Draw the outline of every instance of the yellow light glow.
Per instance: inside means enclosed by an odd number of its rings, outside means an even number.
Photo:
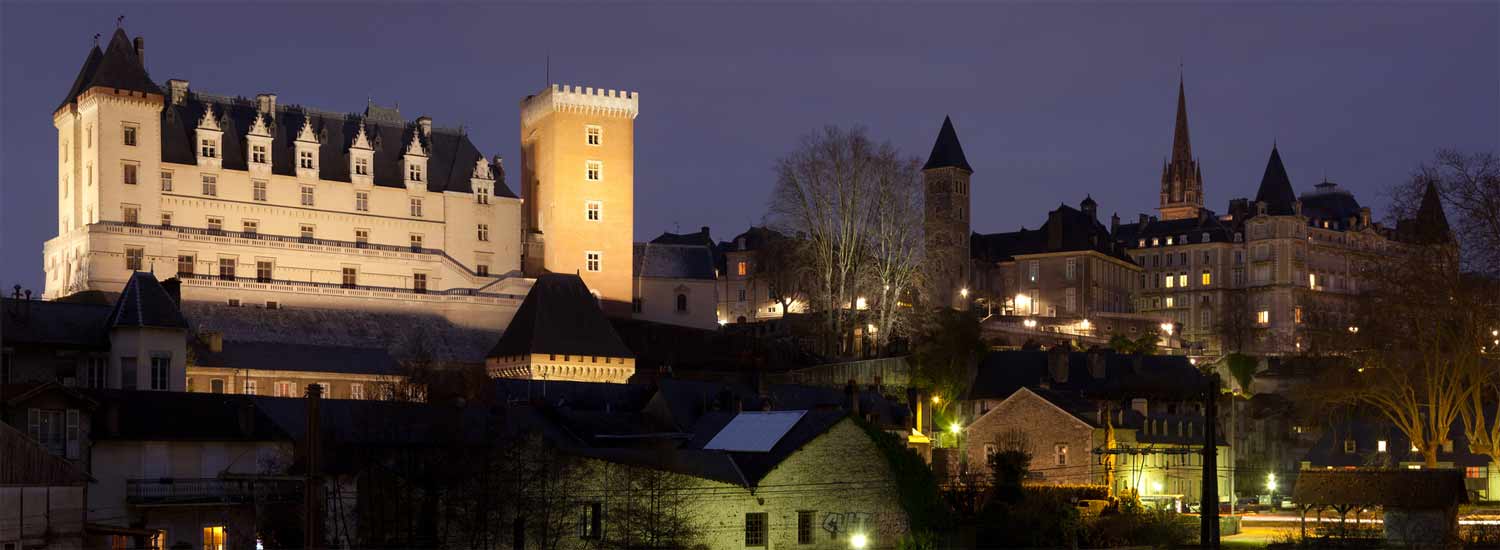
[[[940,404],[942,400],[940,396],[938,395],[933,395],[931,399],[932,403],[935,404]]]
[[[875,334],[877,331],[877,327],[873,324],[867,324],[867,331],[871,334]]]
[[[1025,319],[1022,324],[1027,328],[1035,328],[1037,325],[1037,321],[1033,319]]]
[[[961,430],[961,426],[956,422],[950,425],[950,432],[954,434],[958,434]]]
[[[1014,299],[1016,309],[1029,312],[1031,301],[1030,297],[1024,294],[1017,294]]]
[[[1161,494],[1163,491],[1163,486],[1161,482],[1153,482],[1151,485],[1154,494]]]
[[[1267,491],[1273,493],[1276,491],[1277,485],[1277,481],[1275,473],[1267,473],[1266,487]]]
[[[1165,322],[1160,325],[1161,330],[1169,336],[1173,334],[1175,328],[1173,324],[1169,322]]]
[[[960,293],[961,297],[967,298],[969,294],[969,290],[966,288],[961,288]]]
[[[1350,326],[1348,327],[1348,331],[1352,334],[1356,334],[1360,331],[1358,326]]]
[[[1089,320],[1084,319],[1079,322],[1079,328],[1086,331],[1091,329],[1091,324]]]
[[[863,297],[857,297],[855,305],[856,309],[867,309],[867,300]]]
[[[719,319],[717,323],[721,326],[724,326],[728,324],[727,320],[723,319]]]
[[[850,538],[851,547],[858,550],[866,547],[868,543],[868,539],[866,535],[862,533],[855,533]]]

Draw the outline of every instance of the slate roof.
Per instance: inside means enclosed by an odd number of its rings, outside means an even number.
[[[335,373],[343,374],[400,375],[400,365],[385,349],[312,344],[224,341],[220,352],[212,352],[206,346],[199,344],[194,346],[195,356],[197,364],[205,367]]]
[[[364,115],[328,112],[292,105],[278,105],[267,123],[273,138],[271,149],[272,174],[296,175],[295,141],[307,119],[311,118],[313,132],[319,137],[318,162],[319,179],[350,183],[349,148],[354,141],[360,124],[364,124],[369,142],[374,149],[372,172],[374,186],[405,188],[405,176],[400,165],[413,135],[422,133],[419,125],[372,115],[374,107],[367,108]],[[248,143],[245,137],[260,112],[256,100],[194,93],[179,105],[168,104],[162,114],[162,161],[183,164],[197,164],[196,129],[210,104],[224,134],[220,154],[223,170],[248,170]],[[471,179],[477,162],[484,157],[462,130],[432,127],[431,133],[420,138],[427,155],[426,188],[431,192],[472,192]],[[491,170],[496,177],[493,194],[503,197],[517,197],[498,176],[502,173],[501,167],[492,165]]]
[[[136,271],[131,276],[122,290],[107,321],[108,327],[119,327],[123,326],[186,329],[189,325],[179,310],[177,303],[151,273]]]
[[[714,242],[710,235],[710,227],[704,226],[698,232],[683,234],[664,232],[649,242],[653,244],[682,245],[689,245],[714,246]]]
[[[598,302],[578,275],[550,273],[539,277],[522,303],[505,332],[486,357],[500,357],[539,353],[565,355],[616,357],[635,357],[622,341],[600,308]]]
[[[713,280],[716,278],[715,259],[711,248],[700,244],[689,245],[671,244],[660,244],[653,243],[635,243],[633,256],[634,264],[634,274],[640,277]]]
[[[209,441],[285,441],[288,435],[274,424],[256,404],[255,398],[243,395],[181,392],[114,390],[82,390],[84,394],[101,404],[92,416],[93,429],[90,433],[95,440],[186,440]]]
[[[950,167],[956,167],[972,173],[973,169],[967,161],[950,117],[946,116],[928,159],[922,170]]]
[[[1202,393],[1204,386],[1202,375],[1185,357],[1160,355],[1133,356],[1106,352],[1075,352],[1068,353],[1068,378],[1066,382],[1049,382],[1051,389],[1065,393],[1075,393],[1087,399],[1113,399],[1134,397],[1193,398]],[[982,359],[966,399],[1004,399],[1022,387],[1037,386],[1045,379],[1049,379],[1048,351],[991,351]],[[1089,361],[1093,353],[1104,360],[1106,376],[1096,379],[1090,374]]]
[[[3,340],[8,345],[26,344],[48,346],[71,346],[102,349],[107,349],[109,345],[107,326],[113,306],[88,303],[76,303],[60,301],[22,300],[5,298],[0,301],[0,322],[3,326]]]
[[[1171,162],[1175,164],[1191,162],[1192,156],[1188,126],[1187,112],[1185,104],[1185,93],[1184,82],[1180,76],[1179,81],[1179,92],[1174,133],[1173,152]]]
[[[342,346],[385,350],[398,359],[413,357],[413,345],[419,342],[430,359],[446,362],[464,362],[482,364],[486,354],[500,335],[499,330],[488,330],[459,326],[436,313],[374,311],[339,309],[299,308],[266,309],[249,307],[231,307],[219,302],[198,302],[186,300],[182,308],[197,332],[212,331],[220,332],[226,341]]]
[[[1297,199],[1277,147],[1274,145],[1254,201],[1267,203],[1267,215],[1292,215],[1295,210],[1294,204]]]
[[[690,429],[706,414],[716,411],[733,411],[737,405],[745,410],[852,410],[851,400],[843,388],[790,384],[773,384],[766,386],[764,397],[757,389],[744,384],[674,379],[662,379],[652,401],[661,405],[673,424],[684,430]],[[903,426],[910,412],[906,406],[871,391],[860,391],[860,411],[881,426]]]
[[[1067,251],[1094,251],[1124,260],[1130,261],[1107,228],[1089,214],[1066,205],[1061,205],[1050,213],[1046,222],[1036,230],[1021,229],[1015,232],[971,235],[971,257],[992,262],[1012,260],[1017,256]]]
[[[133,91],[151,94],[162,95],[162,91],[150,78],[130,39],[122,29],[117,28],[113,34],[105,51],[100,54],[97,45],[92,48],[72,86],[59,109],[76,101],[78,95],[93,87],[101,87]]]
[[[1337,468],[1356,467],[1395,467],[1404,462],[1421,462],[1423,458],[1420,453],[1410,451],[1411,442],[1401,431],[1387,421],[1381,419],[1353,417],[1324,422],[1316,442],[1309,448],[1301,459],[1314,468],[1333,467]],[[1454,452],[1439,451],[1439,461],[1451,462],[1457,466],[1486,466],[1489,462],[1488,457],[1468,452],[1469,442],[1460,422],[1456,421],[1450,428],[1448,437],[1453,443]],[[1348,439],[1355,441],[1355,453],[1345,453],[1345,443]],[[1387,451],[1383,453],[1378,452],[1378,443],[1381,439],[1387,442]]]
[[[1178,244],[1213,242],[1232,242],[1235,226],[1234,222],[1226,222],[1211,211],[1204,211],[1202,216],[1169,220],[1160,220],[1150,217],[1144,222],[1121,224],[1114,228],[1114,237],[1123,247],[1132,249],[1139,248],[1139,240],[1144,239],[1158,238],[1173,237]],[[1208,236],[1206,242],[1203,237],[1206,232]]]
[[[1309,219],[1309,224],[1320,227],[1323,221],[1327,221],[1331,229],[1346,230],[1351,229],[1349,219],[1359,220],[1363,209],[1351,192],[1340,188],[1326,179],[1315,187],[1315,191],[1301,195],[1303,215]]]
[[[556,407],[568,407],[585,410],[606,410],[626,412],[635,412],[643,409],[654,392],[650,385],[562,381],[544,381],[498,378],[490,381],[496,403],[520,403],[537,402]]]

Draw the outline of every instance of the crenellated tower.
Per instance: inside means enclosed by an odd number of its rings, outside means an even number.
[[[1203,192],[1201,168],[1192,155],[1185,102],[1185,93],[1182,79],[1180,77],[1172,156],[1163,167],[1161,185],[1159,213],[1163,220],[1171,220],[1197,217],[1203,206]]]
[[[967,161],[950,118],[946,117],[922,173],[924,192],[924,220],[928,299],[930,304],[962,308],[967,300],[970,266],[970,183],[973,170]]]

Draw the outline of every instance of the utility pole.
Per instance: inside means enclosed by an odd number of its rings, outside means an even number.
[[[304,438],[304,456],[305,468],[304,491],[304,519],[303,532],[304,536],[303,549],[312,550],[323,547],[322,530],[323,526],[322,501],[321,456],[320,403],[322,396],[322,387],[316,383],[306,386],[306,432]]]
[[[1217,454],[1217,400],[1219,392],[1220,380],[1217,372],[1208,375],[1205,391],[1205,412],[1204,439],[1202,467],[1202,496],[1200,508],[1200,548],[1209,549],[1219,549],[1219,532]]]

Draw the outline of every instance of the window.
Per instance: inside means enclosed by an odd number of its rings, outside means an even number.
[[[186,276],[190,277],[194,274],[195,260],[194,256],[190,255],[179,255],[178,257],[177,272],[179,276]]]
[[[1469,466],[1465,468],[1465,477],[1471,479],[1477,479],[1481,477],[1481,468],[1477,466]]]
[[[410,247],[413,252],[421,252],[423,249],[423,236],[419,234],[412,234],[410,237]]]
[[[127,185],[136,185],[138,182],[138,172],[139,166],[132,163],[127,163],[122,165],[122,175],[123,183]]]
[[[200,140],[200,157],[208,159],[217,158],[217,142],[210,138],[205,138]]]
[[[207,230],[213,234],[220,234],[223,229],[223,218],[216,216],[208,216],[206,219]]]
[[[258,235],[258,221],[254,220],[242,220],[242,232],[245,236],[253,238]]]
[[[315,227],[309,224],[300,224],[299,229],[299,237],[302,242],[309,242],[313,240]]]
[[[352,267],[344,267],[342,270],[342,282],[341,286],[344,288],[355,288],[357,285],[357,269]]]
[[[1076,296],[1076,288],[1069,288],[1065,289],[1065,304],[1064,309],[1068,312],[1072,312],[1076,310],[1077,297]]]
[[[217,179],[215,175],[210,175],[206,174],[201,176],[202,186],[202,194],[206,196],[217,196]]]
[[[603,512],[602,503],[598,502],[588,502],[582,504],[582,509],[580,514],[578,527],[580,538],[587,539],[599,539],[602,535],[602,519]]]
[[[1076,259],[1072,258],[1067,258],[1065,266],[1065,279],[1070,281],[1075,279],[1076,273]]]
[[[1256,313],[1256,323],[1263,325],[1269,324],[1269,311],[1265,310],[1261,310]]]
[[[143,269],[143,263],[144,249],[139,247],[128,247],[125,249],[126,269],[134,271],[139,271]]]
[[[355,159],[354,164],[354,171],[355,175],[365,176],[369,174],[369,167],[370,161],[368,158],[360,157]]]
[[[1200,312],[1200,327],[1204,329],[1208,329],[1212,327],[1212,317],[1211,319],[1212,312],[1207,309],[1202,309]]]
[[[1035,282],[1038,280],[1039,272],[1039,261],[1034,260],[1029,262],[1029,282]]]
[[[232,258],[219,258],[219,279],[231,281],[236,278],[236,259]]]
[[[1064,466],[1068,465],[1068,445],[1059,443],[1054,445],[1055,465],[1060,466]]]
[[[602,181],[602,161],[590,160],[586,162],[586,180],[591,181]]]
[[[169,192],[173,190],[173,172],[169,171],[162,171],[160,174],[161,190]]]
[[[475,190],[476,202],[479,204],[489,204],[490,189],[486,187],[480,187]]]
[[[1172,275],[1168,274],[1165,278],[1165,288],[1174,288],[1175,279]]]
[[[684,313],[688,311],[688,303],[687,296],[680,293],[676,295],[676,311],[680,313]]]
[[[798,521],[797,528],[797,544],[813,544],[814,540],[814,529],[815,511],[802,510],[797,512]]]
[[[206,526],[202,528],[203,550],[225,550],[226,546],[225,539],[225,526]]]
[[[126,146],[137,146],[137,127],[130,125],[125,125],[123,128],[123,144]]]
[[[747,275],[747,262],[743,261],[739,261],[737,264],[737,274],[741,276]],[[740,300],[743,301],[743,298]]]
[[[588,125],[585,130],[587,145],[598,146],[602,144],[602,128],[595,125]]]
[[[221,394],[225,392],[225,381],[222,379],[210,379],[210,393]]]
[[[422,204],[422,199],[413,197],[409,199],[409,208],[410,216],[415,217],[423,217]]]
[[[597,272],[601,271],[601,252],[591,251],[586,253],[586,270],[590,272]]]
[[[250,379],[252,380],[244,380],[244,389],[243,393],[247,395],[258,395],[258,385],[256,380]]]
[[[124,223],[135,225],[139,222],[139,206],[133,205],[122,205]]]
[[[1317,275],[1314,273],[1309,273],[1308,278],[1309,288],[1315,290],[1318,288],[1317,281]]]
[[[171,367],[171,357],[158,355],[151,358],[150,373],[150,389],[160,391],[165,391],[171,389],[169,384]]]
[[[367,246],[369,239],[369,229],[355,229],[355,245],[359,248],[363,248]]]
[[[252,197],[254,201],[263,202],[267,201],[267,182],[265,181],[255,180],[257,181],[252,181]]]
[[[1180,273],[1177,275],[1178,281],[1178,286],[1181,288],[1187,288],[1188,286],[1187,273]]]
[[[172,219],[172,213],[167,211],[163,211],[160,215],[161,221],[160,225],[164,228],[169,228],[173,226]]]
[[[43,446],[47,448],[49,452],[59,455],[63,454],[66,443],[64,434],[65,422],[65,411],[60,409],[45,409],[31,408],[27,410],[28,435]]]
[[[273,262],[268,260],[257,260],[256,277],[256,281],[259,283],[270,283],[273,278]]]
[[[291,383],[287,381],[279,381],[274,384],[274,396],[279,397],[292,397],[291,387]]]
[[[1210,270],[1204,269],[1201,274],[1200,282],[1202,286],[1210,286],[1212,278]]]
[[[321,396],[327,398],[332,398],[333,396],[330,383],[326,382],[318,382],[317,384],[320,388],[321,392],[320,393]]]
[[[745,513],[745,546],[750,547],[763,547],[767,545],[767,514],[763,512]]]
[[[308,169],[314,168],[314,155],[312,150],[303,150],[298,153],[299,162],[298,163],[299,168]]]
[[[1303,312],[1302,307],[1298,306],[1294,308],[1294,323],[1303,323]]]
[[[1175,307],[1175,300],[1173,296],[1166,296],[1165,299],[1165,307],[1169,309]]]
[[[365,399],[365,395],[363,385],[362,383],[350,383],[350,399],[361,400]]]
[[[251,163],[256,164],[268,164],[267,146],[260,144],[251,145]]]
[[[356,192],[356,202],[355,207],[357,211],[363,211],[361,212],[369,211],[369,192]]]
[[[417,273],[413,275],[413,291],[416,293],[425,293],[427,289],[427,275],[423,273]]]
[[[413,182],[421,182],[423,175],[423,166],[419,163],[413,162],[408,164],[408,179]]]
[[[739,302],[746,302],[746,289],[737,289],[737,297]]]
[[[85,387],[100,389],[107,388],[108,372],[108,359],[101,357],[94,357],[87,360],[85,379]],[[4,383],[4,379],[0,377],[0,383]]]
[[[586,201],[586,220],[591,221],[600,221],[602,217],[602,201]]]
[[[1351,454],[1356,452],[1356,444],[1355,440],[1351,439],[1345,439],[1343,445],[1345,454]]]
[[[477,264],[475,269],[476,275],[481,276],[489,276],[489,266],[486,264]]]
[[[315,204],[314,187],[310,186],[302,186],[300,196],[302,206],[312,206]]]
[[[487,224],[477,224],[477,237],[480,242],[487,242],[489,239],[489,229]]]
[[[1387,452],[1387,440],[1377,440],[1377,452],[1383,453]]]

